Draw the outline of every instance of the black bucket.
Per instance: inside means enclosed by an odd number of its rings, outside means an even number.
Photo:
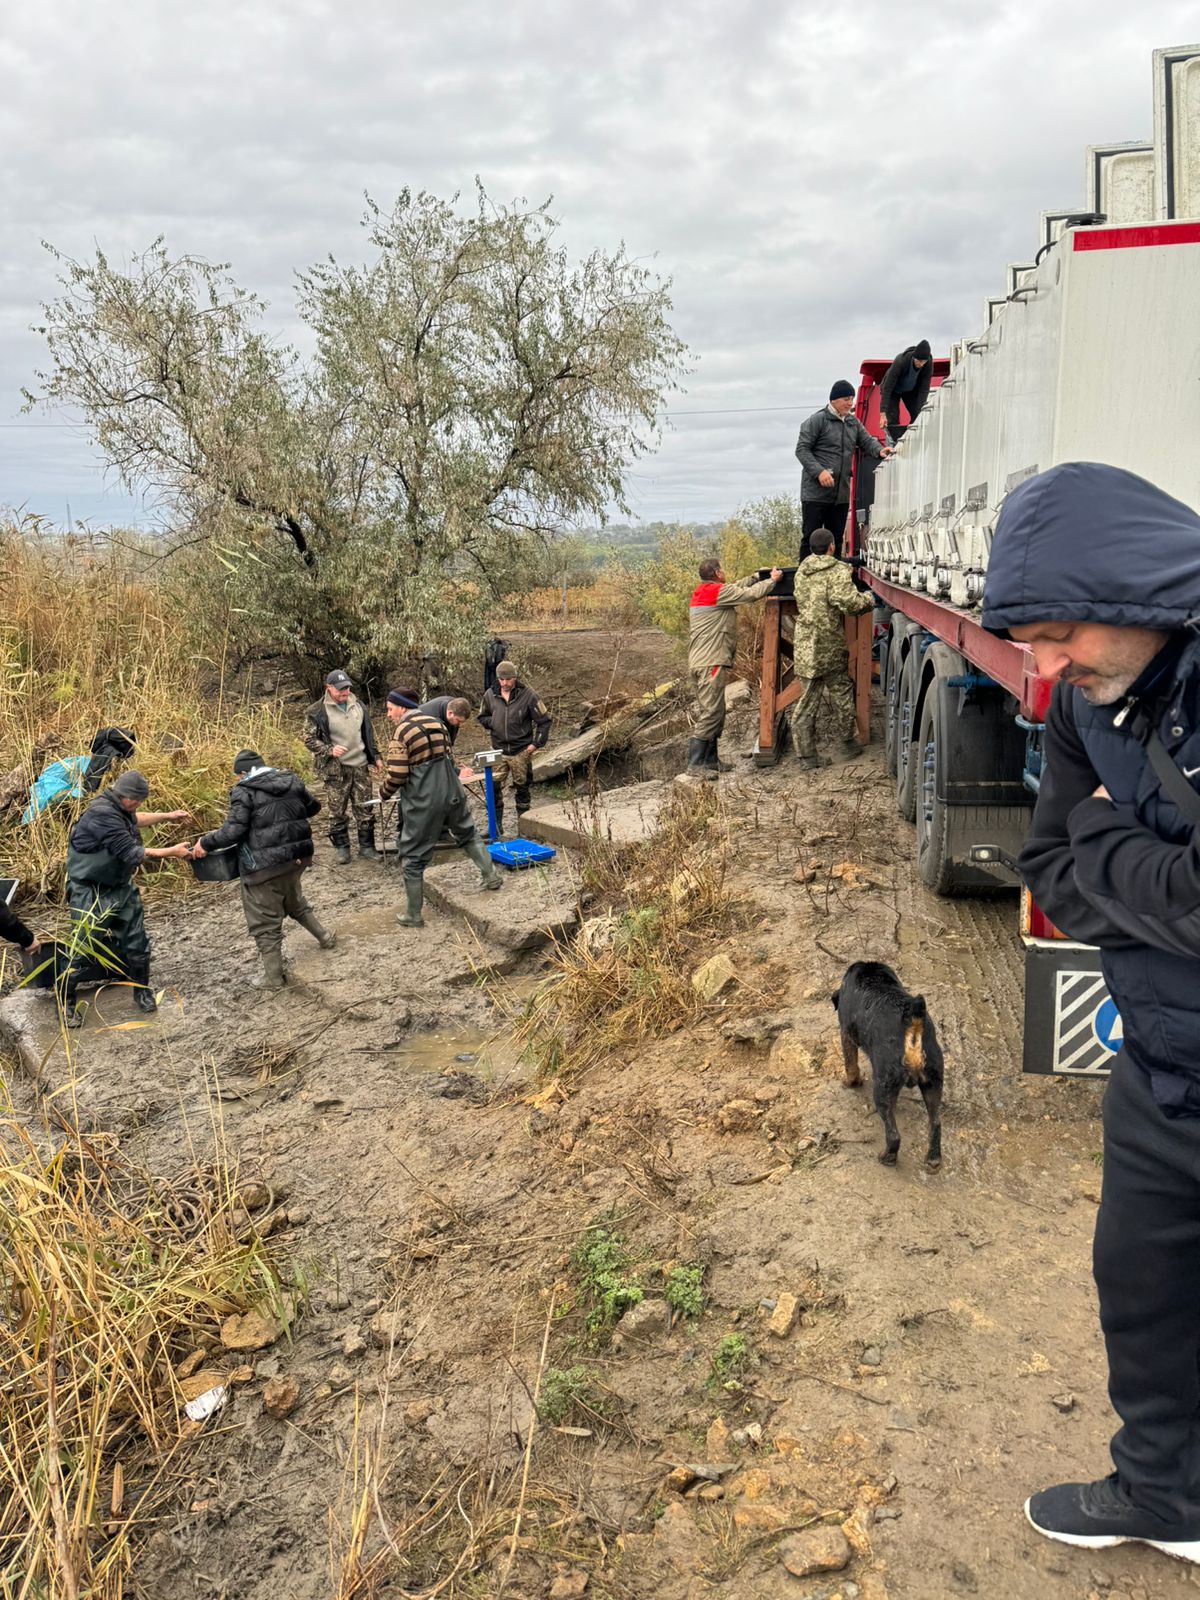
[[[792,597],[794,593],[794,578],[797,570],[795,566],[781,568],[782,575],[769,592],[769,597]],[[760,581],[769,578],[772,569],[758,569],[756,577]]]
[[[191,862],[192,870],[196,879],[203,882],[230,882],[240,877],[240,848],[235,845],[209,853],[201,858],[193,858]]]

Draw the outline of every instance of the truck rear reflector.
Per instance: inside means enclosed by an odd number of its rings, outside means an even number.
[[[1200,244],[1200,222],[1149,224],[1119,228],[1084,230],[1073,230],[1071,234],[1073,252],[1152,247],[1174,244]]]

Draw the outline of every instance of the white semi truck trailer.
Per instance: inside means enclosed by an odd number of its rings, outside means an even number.
[[[1015,484],[1062,461],[1087,460],[1128,468],[1200,511],[1200,45],[1157,50],[1153,57],[1153,138],[1144,142],[1094,145],[1086,153],[1086,194],[1080,208],[1043,212],[1035,255],[1009,267],[1004,292],[986,301],[981,329],[935,366],[935,390],[891,458],[872,473],[866,460],[858,463],[849,539],[883,608],[876,616],[888,762],[901,814],[915,823],[917,866],[923,881],[942,895],[977,891],[1015,880],[1005,861],[1020,849],[1041,776],[1043,721],[1052,685],[1038,677],[1028,650],[984,633],[978,616],[997,513]],[[1105,1073],[1120,1042],[1120,1022],[1100,974],[1098,952],[1060,937],[1025,892],[1020,917],[1026,952],[1025,1069],[1087,1076]],[[887,362],[864,362],[857,400],[858,417],[879,434],[879,385]],[[1078,561],[1088,562],[1086,528],[1078,530]]]

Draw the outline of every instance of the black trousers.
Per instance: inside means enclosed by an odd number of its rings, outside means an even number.
[[[818,501],[802,501],[802,537],[798,559],[803,562],[811,553],[810,542],[811,534],[819,529],[826,529],[834,535],[834,555],[841,559],[843,538],[849,510],[847,503],[830,503]]]
[[[1117,1056],[1103,1106],[1104,1146],[1102,1192],[1094,1243],[1094,1270],[1108,1359],[1110,1400],[1122,1423],[1110,1450],[1122,1484],[1137,1504],[1171,1522],[1200,1518],[1200,1118],[1167,1118],[1154,1100],[1147,1075],[1123,1051]]]

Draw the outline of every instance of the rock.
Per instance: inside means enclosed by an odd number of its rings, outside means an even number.
[[[720,1031],[724,1037],[736,1043],[748,1045],[766,1045],[793,1026],[792,1019],[781,1014],[762,1014],[746,1019],[729,1020],[721,1025]]]
[[[664,1483],[664,1489],[670,1492],[683,1494],[691,1487],[696,1480],[696,1475],[689,1467],[680,1465],[674,1468],[668,1473]]]
[[[343,1356],[349,1359],[356,1359],[365,1353],[367,1345],[360,1331],[356,1328],[346,1329],[341,1338],[341,1348]]]
[[[761,1424],[757,1422],[753,1422],[746,1425],[744,1431],[752,1445],[757,1445],[761,1442],[763,1435],[763,1428]]]
[[[309,1207],[302,1206],[290,1206],[287,1211],[287,1217],[288,1225],[293,1228],[303,1226],[309,1221],[311,1214]]]
[[[718,1124],[723,1132],[730,1133],[749,1131],[757,1127],[761,1111],[751,1100],[739,1098],[730,1101],[721,1107],[717,1115]]]
[[[802,1577],[817,1573],[842,1570],[851,1559],[851,1547],[841,1529],[830,1526],[818,1526],[789,1537],[780,1544],[778,1553],[785,1567],[793,1576]]]
[[[1075,1396],[1069,1392],[1065,1392],[1052,1397],[1052,1404],[1060,1413],[1067,1414],[1074,1410],[1076,1403]]]
[[[723,952],[719,952],[701,965],[692,977],[692,984],[704,1001],[711,1002],[716,1000],[738,981],[736,971],[729,956]]]
[[[669,887],[669,893],[672,903],[676,905],[682,905],[695,896],[702,886],[696,874],[690,868],[684,868],[672,881]]]
[[[273,1196],[271,1188],[260,1180],[249,1179],[244,1181],[237,1186],[236,1196],[239,1203],[249,1212],[261,1209],[271,1203]]]
[[[696,1499],[708,1502],[722,1500],[726,1494],[723,1486],[719,1484],[706,1484],[697,1491]]]
[[[709,1459],[720,1460],[728,1455],[730,1443],[730,1430],[722,1417],[718,1416],[713,1420],[707,1431],[705,1445]]]
[[[405,1337],[406,1323],[406,1313],[397,1308],[378,1311],[371,1319],[369,1326],[371,1342],[377,1347],[386,1350],[402,1344]]]
[[[251,1351],[265,1348],[277,1340],[284,1330],[280,1323],[273,1317],[253,1310],[242,1314],[235,1313],[227,1317],[221,1326],[220,1335],[222,1345],[227,1349],[238,1351]]]
[[[797,1322],[802,1308],[800,1302],[795,1295],[785,1291],[779,1294],[776,1304],[767,1324],[768,1332],[777,1337],[785,1337],[791,1333]]]
[[[290,1375],[270,1379],[265,1386],[262,1397],[263,1410],[270,1416],[279,1420],[286,1418],[295,1409],[299,1396],[299,1385],[296,1378]]]
[[[278,1375],[281,1369],[280,1357],[275,1356],[263,1357],[254,1364],[254,1376],[266,1379],[272,1378]]]
[[[340,1363],[334,1363],[329,1369],[327,1376],[328,1383],[336,1387],[343,1386],[353,1382],[353,1375],[349,1368]]]
[[[227,1385],[227,1377],[221,1369],[203,1368],[180,1382],[180,1392],[185,1403],[193,1401],[213,1389]]]
[[[733,1510],[733,1522],[736,1529],[743,1532],[773,1532],[785,1526],[790,1519],[788,1513],[775,1505],[765,1502],[756,1502],[749,1504],[740,1504]]]
[[[587,1572],[576,1568],[555,1578],[551,1584],[548,1594],[548,1600],[577,1600],[585,1594],[589,1583],[589,1576]]]
[[[423,1425],[436,1408],[435,1401],[426,1398],[412,1401],[404,1408],[404,1420],[407,1427],[414,1429]]]
[[[666,1321],[665,1303],[661,1300],[644,1299],[628,1309],[617,1325],[622,1335],[635,1339],[648,1340],[665,1331]]]
[[[193,1375],[205,1359],[205,1351],[201,1349],[194,1349],[175,1367],[175,1375],[178,1380],[183,1381]]]
[[[332,1311],[341,1311],[347,1309],[351,1303],[350,1295],[343,1289],[337,1289],[330,1292],[325,1301],[325,1309]]]
[[[867,1346],[861,1354],[861,1364],[870,1367],[879,1367],[882,1363],[882,1355],[880,1349],[875,1346]]]

